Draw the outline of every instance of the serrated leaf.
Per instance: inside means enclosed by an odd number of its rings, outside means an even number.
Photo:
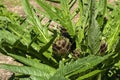
[[[29,34],[29,30],[28,32],[24,30],[26,29],[22,26],[20,26],[18,25],[14,24],[10,26],[9,27],[8,29],[17,36],[18,36],[20,40],[21,37],[21,42],[27,46],[30,44],[31,39],[31,35]]]
[[[1,43],[3,39],[6,43],[7,42],[12,45],[13,44],[17,41],[18,37],[15,35],[6,30],[0,30],[0,41]]]
[[[48,79],[44,77],[34,76],[30,76],[30,79],[33,80],[46,80]]]
[[[64,28],[65,27],[66,28],[69,34],[73,37],[75,34],[75,30],[76,28],[72,22],[71,17],[70,11],[69,8],[69,0],[60,0],[62,12],[62,21],[60,21]]]
[[[64,77],[63,75],[59,74],[60,75],[55,75],[48,80],[69,80],[69,79]]]
[[[112,12],[110,16],[110,18],[107,23],[103,31],[104,36],[105,35],[107,43],[108,43],[108,51],[112,51],[113,49],[113,52],[119,39],[120,29],[120,16],[119,18],[120,10],[120,5],[116,7]],[[113,17],[114,17],[114,18],[113,19]]]
[[[88,30],[88,44],[91,50],[92,54],[95,54],[99,51],[100,47],[100,31],[99,26],[98,26],[96,21],[94,21],[94,25],[93,23]]]
[[[61,5],[61,9],[54,7],[48,4],[44,1],[40,0],[36,0],[39,5],[44,9],[47,14],[45,14],[45,15],[54,21],[60,22],[61,25],[66,28],[69,34],[73,37],[75,34],[75,27],[72,22],[71,19],[71,17],[69,9],[69,4],[68,3],[69,1],[64,0],[60,0]]]
[[[60,19],[58,20],[62,19],[60,17],[60,9],[54,7],[50,5],[44,1],[40,0],[36,0],[37,3],[44,9],[46,13],[45,16],[49,17],[51,19],[56,21],[56,19]],[[43,13],[44,13],[44,12],[43,11]]]
[[[91,8],[90,13],[90,19],[88,33],[88,44],[92,53],[92,54],[96,54],[99,50],[100,46],[100,29],[98,24],[96,20],[95,19],[95,2],[97,1],[91,0],[91,5],[90,10]]]
[[[53,37],[46,45],[41,48],[39,52],[42,54],[44,52],[48,50],[48,49],[51,45],[57,36],[57,33],[55,33]]]
[[[5,16],[1,16],[0,14],[0,21],[6,21],[4,20],[8,21],[12,21],[7,17]]]
[[[77,40],[76,45],[78,45],[79,47],[79,45],[83,39],[84,37],[84,31],[80,26],[77,33]]]
[[[47,42],[49,41],[45,34],[44,33],[42,29],[43,28],[44,28],[41,24],[41,23],[37,16],[36,15],[36,14],[33,10],[33,9],[29,3],[29,1],[27,0],[22,0],[22,2],[25,12],[27,15],[29,19],[31,24],[35,26],[33,27],[35,27],[38,32],[39,30],[40,36],[43,38],[41,39],[45,39],[42,41]],[[49,35],[49,34],[48,33],[48,35]]]
[[[100,63],[105,60],[109,58],[113,53],[112,53],[110,54],[109,54],[103,57],[91,55],[92,56],[89,56],[79,59],[74,62],[69,63],[67,64],[62,68],[58,69],[56,73],[55,72],[54,76],[59,75],[60,75],[60,74],[64,76],[69,77],[76,74],[84,72],[87,70],[92,69],[92,68]]]
[[[117,22],[116,28],[113,30],[112,31],[110,35],[108,41],[107,39],[108,45],[108,51],[111,51],[111,48],[113,51],[115,47],[113,46],[115,46],[117,41],[119,40],[120,28],[120,22]]]
[[[97,20],[98,20],[99,25],[103,27],[104,23],[104,18],[107,8],[107,0],[99,0],[99,2],[97,6],[98,13],[97,16],[99,16]]]
[[[25,64],[29,66],[34,67],[39,69],[46,70],[51,73],[53,74],[56,70],[53,68],[45,64],[39,63],[31,59],[23,58],[25,57],[17,56],[18,55],[8,53],[8,55],[12,57]]]
[[[91,72],[82,76],[79,77],[75,80],[83,80],[95,75],[101,72],[103,70],[95,70]]]
[[[46,70],[44,70],[36,68],[24,66],[19,66],[6,64],[0,64],[0,68],[9,70],[15,72],[23,74],[31,75],[36,76],[38,76],[49,79],[50,76],[51,78],[52,74],[51,74]]]

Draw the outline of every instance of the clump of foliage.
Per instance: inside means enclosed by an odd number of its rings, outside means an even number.
[[[120,10],[120,3],[118,2],[115,3],[114,6],[107,4],[107,0],[101,0],[97,1],[93,0],[48,0],[51,1],[56,2],[60,4],[60,8],[58,8],[49,4],[43,0],[35,0],[41,8],[40,10],[29,4],[29,0],[21,0],[23,5],[24,10],[26,14],[26,18],[22,18],[17,15],[13,13],[8,12],[3,6],[0,6],[0,52],[1,52],[12,57],[24,65],[22,66],[4,64],[0,64],[0,68],[6,69],[17,73],[11,77],[14,79],[35,80],[81,80],[85,79],[90,80],[117,80],[120,78],[120,41],[120,16],[119,18]],[[49,28],[51,21],[57,22],[61,26],[53,26],[58,29],[53,29]],[[46,17],[50,19],[44,26],[41,22],[44,17]],[[72,13],[70,12],[71,8],[77,1],[78,6]],[[72,21],[76,14],[80,16],[76,23]],[[44,16],[38,16],[39,13]]]

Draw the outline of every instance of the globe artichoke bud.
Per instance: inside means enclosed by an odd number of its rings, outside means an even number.
[[[102,40],[101,42],[100,51],[101,55],[103,52],[104,54],[107,49],[107,44],[105,40]]]
[[[69,52],[71,47],[71,43],[68,38],[66,38],[62,36],[62,37],[59,38],[55,40],[55,41],[52,46],[53,52],[53,54],[57,56],[64,57],[69,54],[67,53]]]
[[[73,59],[78,59],[81,55],[80,54],[80,50],[79,49],[75,49],[74,51],[73,49],[73,53],[72,56],[73,54]]]

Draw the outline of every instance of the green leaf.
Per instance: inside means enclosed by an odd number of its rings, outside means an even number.
[[[48,4],[44,1],[40,0],[36,0],[39,5],[45,10],[46,14],[45,15],[54,21],[60,22],[61,25],[67,29],[69,34],[73,37],[75,34],[75,27],[71,20],[71,15],[70,14],[68,1],[69,2],[68,0],[60,0],[61,5],[61,9],[59,9]]]
[[[98,7],[102,13],[102,17],[103,15],[102,19],[103,18],[106,12],[107,8],[107,0],[100,0],[99,2],[99,6]]]
[[[10,22],[11,20],[7,17],[5,16],[1,16],[0,14],[0,21],[5,21],[5,20]],[[1,27],[0,26],[0,28],[1,28]]]
[[[95,2],[97,1],[91,0],[90,14],[90,19],[88,33],[88,44],[92,53],[92,54],[96,54],[99,50],[100,46],[100,29],[98,24],[96,20],[95,19]]]
[[[97,10],[98,12],[97,16],[98,18],[97,19],[100,26],[103,27],[104,23],[104,18],[106,13],[107,7],[107,0],[99,0],[99,2],[97,6]]]
[[[82,26],[78,27],[79,28],[77,34],[76,33],[77,37],[77,40],[76,44],[79,49],[79,45],[82,41],[84,37],[84,29],[82,28],[80,27]]]
[[[0,30],[0,43],[3,41],[7,42],[12,45],[17,41],[18,37],[12,33],[8,32],[10,31],[4,30]]]
[[[88,30],[88,44],[92,53],[93,54],[99,53],[98,52],[100,48],[100,31],[99,26],[98,26],[96,21],[94,21],[94,25],[93,23]]]
[[[44,14],[47,18],[48,17],[53,20],[56,21],[58,18],[60,20],[61,19],[60,16],[61,16],[60,11],[61,13],[60,9],[54,7],[45,2],[46,1],[40,0],[36,0],[36,1],[38,4],[39,5],[46,11],[41,13],[46,13]]]
[[[48,39],[43,31],[43,26],[42,26],[40,21],[33,10],[33,9],[29,3],[29,1],[27,0],[22,0],[22,2],[25,12],[27,15],[29,19],[31,24],[35,26],[33,27],[35,27],[38,32],[39,30],[39,32],[42,37],[42,39],[45,39],[43,40],[45,43],[48,42]],[[48,33],[48,35],[49,35],[49,34]]]
[[[49,79],[49,77],[50,77],[53,75],[49,73],[49,71],[36,68],[24,66],[19,66],[6,64],[0,64],[0,68],[9,70],[15,72],[23,74],[31,75],[36,76],[38,76]]]
[[[45,77],[34,76],[30,76],[30,79],[33,80],[47,80],[47,78]]]
[[[115,66],[120,68],[120,59],[116,64],[115,62]]]
[[[83,14],[84,16],[83,11],[84,11],[83,8],[84,7],[83,3],[84,5],[83,0],[79,0],[78,2],[80,11],[80,17],[76,25],[77,26],[82,26],[83,20]]]
[[[117,43],[118,43],[120,31],[120,16],[119,18],[120,10],[120,5],[116,7],[111,13],[110,18],[107,23],[103,31],[104,36],[105,35],[108,46],[108,51],[114,51],[115,48]],[[113,17],[114,17],[114,18],[113,19]]]
[[[21,41],[24,45],[28,46],[30,44],[31,38],[30,34],[28,33],[31,31],[27,30],[26,29],[24,26],[17,25],[15,24],[11,24],[11,27],[10,25],[8,29],[18,37],[19,37],[19,40],[21,37]]]
[[[41,48],[39,52],[42,54],[44,52],[48,50],[48,49],[51,45],[57,36],[57,35],[56,31],[53,37],[46,45]]]
[[[113,51],[115,47],[114,47],[119,38],[120,30],[120,20],[118,23],[117,21],[116,28],[114,28],[114,31],[113,29],[110,35],[108,41],[107,39],[108,45],[108,51],[111,51],[111,48]]]
[[[86,79],[99,73],[103,71],[101,70],[95,70],[91,72],[82,76],[79,77],[75,80],[81,80]]]
[[[19,80],[32,80],[29,78],[19,78]]]
[[[62,12],[62,16],[61,14],[62,18],[62,21],[60,21],[64,28],[65,27],[66,28],[69,34],[73,37],[75,34],[75,30],[76,28],[72,22],[71,17],[70,11],[69,8],[69,0],[60,0]]]
[[[29,66],[37,68],[42,70],[46,70],[51,73],[53,74],[55,71],[55,69],[45,64],[39,63],[31,59],[23,58],[25,57],[17,56],[18,55],[8,53],[8,55],[9,55],[14,58],[23,63]]]
[[[69,80],[69,79],[64,77],[64,76],[59,73],[59,75],[55,75],[48,80]]]
[[[62,72],[58,74],[55,73],[54,76],[51,77],[50,80],[69,80],[69,79],[64,77],[63,73]],[[59,68],[57,69],[63,69],[64,67],[64,61],[60,61],[59,64]]]
[[[76,74],[84,72],[90,69],[94,68],[94,66],[95,66],[102,62],[110,57],[113,53],[112,53],[110,54],[109,54],[103,57],[91,55],[92,56],[89,56],[79,59],[74,62],[71,62],[67,64],[62,68],[58,69],[56,73],[55,72],[54,76],[61,75],[68,77],[69,77]]]

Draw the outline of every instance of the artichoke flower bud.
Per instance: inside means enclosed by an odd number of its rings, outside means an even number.
[[[71,46],[71,41],[70,43],[69,39],[62,36],[62,37],[59,38],[55,40],[55,41],[52,46],[53,52],[54,55],[64,57],[62,56],[66,56],[70,50]]]
[[[78,59],[81,55],[80,49],[77,49],[73,50],[73,59]]]
[[[105,52],[107,49],[107,44],[105,40],[102,40],[101,43],[100,49],[100,53],[105,53]]]

